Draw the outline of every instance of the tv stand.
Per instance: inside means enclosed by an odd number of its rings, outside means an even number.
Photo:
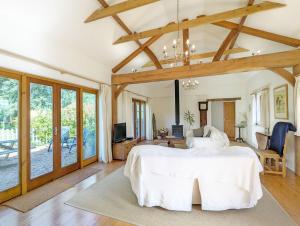
[[[137,143],[137,139],[134,139],[130,140],[126,140],[118,143],[114,143],[113,146],[113,159],[118,160],[126,160],[128,155],[130,151]]]

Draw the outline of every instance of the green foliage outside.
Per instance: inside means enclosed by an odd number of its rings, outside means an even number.
[[[0,129],[14,129],[17,127],[18,119],[18,90],[19,86],[18,83],[20,83],[16,80],[0,77]]]
[[[53,111],[52,113],[53,105],[53,91],[51,86],[31,83],[30,88],[30,118],[31,136],[36,138],[32,141],[32,146],[47,144],[51,143],[53,124]],[[0,77],[0,129],[16,129],[18,121],[18,106],[19,84],[17,80]],[[76,91],[62,89],[61,96],[61,124],[62,128],[68,128],[70,137],[76,137],[76,125],[77,121],[76,108]],[[95,111],[96,99],[94,94],[84,93],[83,98],[83,124],[89,135],[95,136],[96,132],[96,113]],[[34,144],[35,140],[39,140],[39,144]]]

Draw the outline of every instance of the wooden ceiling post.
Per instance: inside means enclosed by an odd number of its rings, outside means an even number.
[[[111,93],[112,101],[111,99],[112,103],[111,102],[112,110],[112,125],[116,124],[118,120],[117,118],[118,116],[118,109],[117,98],[118,98],[116,94],[117,90],[117,85],[111,85]]]
[[[142,39],[149,37],[152,37],[158,35],[177,31],[178,29],[181,30],[206,24],[224,21],[224,20],[236,18],[260,12],[277,8],[284,7],[285,5],[280,3],[270,2],[266,1],[259,4],[254,5],[236,9],[210,15],[197,18],[176,24],[166,25],[166,26],[153,29],[145,31],[124,36],[121,37],[113,43],[116,44],[131,41]]]
[[[162,67],[157,58],[150,48],[146,47],[145,46],[144,51],[150,59],[153,62],[157,69],[161,69]],[[116,15],[112,15],[113,18],[128,35],[134,34],[133,33],[127,26],[119,17],[119,16],[115,14]],[[99,3],[105,8],[109,7],[105,0],[98,0]],[[135,41],[140,48],[142,45],[142,43],[137,40],[138,41]]]
[[[234,59],[230,59],[226,61],[218,61],[210,63],[204,63],[178,67],[161,69],[149,71],[145,71],[133,73],[123,74],[112,74],[112,84],[118,85],[125,84],[134,84],[151,82],[172,80],[177,79],[183,79],[197,77],[212,76],[228,74],[240,72],[244,72],[262,70],[268,70],[271,68],[284,68],[294,66],[300,63],[300,49],[295,50],[281,52],[247,57]],[[284,78],[289,80],[289,75]]]
[[[184,65],[189,65],[190,63],[190,56],[185,54],[187,51],[189,54],[189,46],[187,44],[187,40],[189,40],[189,28],[185,28],[187,29],[183,29],[182,33],[183,37],[183,41],[182,46],[183,44],[183,53],[184,61]],[[184,22],[189,20],[187,19],[185,19],[181,21],[183,21]]]

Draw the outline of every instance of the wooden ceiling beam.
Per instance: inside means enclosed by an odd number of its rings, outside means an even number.
[[[270,68],[269,70],[277,74],[287,81],[293,86],[295,86],[296,80],[294,75],[285,69],[283,68]]]
[[[230,49],[234,48],[236,42],[239,36],[241,28],[244,24],[246,22],[247,16],[243,16],[241,19],[238,27],[235,31],[235,35],[232,39],[231,41],[228,49]],[[249,0],[247,5],[249,6],[253,5],[255,0]],[[226,56],[225,54],[224,60],[227,60],[229,56],[229,54],[227,54]]]
[[[117,65],[116,66],[112,68],[112,72],[115,73],[117,72],[126,65],[137,56],[147,47],[149,46],[159,39],[162,35],[159,35],[151,38],[143,44],[137,49],[128,56]]]
[[[273,68],[283,68],[292,66],[296,65],[300,63],[300,50],[291,50],[293,51],[288,51],[276,53],[261,55],[235,59],[230,59],[226,61],[218,61],[210,63],[206,63],[184,66],[172,68],[162,69],[132,73],[124,74],[112,74],[112,84],[118,85],[125,84],[133,84],[160,81],[189,78],[196,77],[211,76],[227,74],[240,72],[244,72],[262,70]]]
[[[225,39],[222,43],[215,55],[212,61],[215,62],[215,61],[219,61],[223,55],[226,50],[228,46],[231,42],[236,36],[237,34],[237,30],[231,30]]]
[[[298,64],[294,66],[293,69],[293,75],[297,77],[300,76],[300,64]]]
[[[208,58],[213,57],[216,53],[216,51],[213,51],[211,52],[202,53],[198,54],[194,54],[190,56],[190,60],[195,60]],[[235,54],[239,53],[248,52],[249,50],[244,48],[238,47],[239,48],[235,48],[228,50],[225,51],[224,54]],[[160,64],[164,65],[165,64],[170,64],[175,62],[175,59],[173,58],[170,59],[162,60],[161,59]],[[141,67],[151,67],[155,65],[150,61],[148,62]]]
[[[183,22],[169,25],[162,27],[141,32],[125,36],[120,37],[114,44],[116,44],[145,38],[167,33],[173,32],[178,30],[182,30],[184,29],[198,26],[211,23],[224,21],[224,20],[236,18],[272,9],[283,7],[286,5],[278,3],[266,1],[259,4],[254,5],[236,9],[223,12],[207,16],[200,17],[198,18]]]
[[[127,0],[120,3],[115,4],[105,8],[99,9],[98,9],[91,14],[85,21],[85,23],[91,22],[96,20],[111,16],[112,16],[119,13],[143,6],[149,4],[159,1],[160,0]]]
[[[146,47],[145,46],[144,51],[146,54],[154,64],[155,65],[157,69],[161,69],[162,67],[157,58],[150,48]],[[133,34],[133,33],[128,27],[120,18],[118,15],[113,15],[112,17],[121,28],[129,35]],[[105,0],[98,0],[99,3],[105,8],[109,7]],[[142,44],[139,40],[135,40],[136,44],[140,47],[142,46]]]
[[[241,33],[244,33],[249,35],[259,37],[268,40],[287,45],[294,47],[299,47],[300,45],[300,40],[298,39],[293,38],[281,35],[276,34],[269,32],[253,28],[245,26],[242,26],[240,30]],[[221,21],[223,22],[219,22],[213,23],[214,25],[232,30],[233,29],[237,29],[239,25],[239,24],[227,21]]]

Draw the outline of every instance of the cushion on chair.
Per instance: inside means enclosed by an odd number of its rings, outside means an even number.
[[[201,128],[195,129],[193,131],[193,136],[196,137],[203,137],[204,133],[204,127],[199,127]]]
[[[276,151],[282,158],[285,141],[286,135],[289,132],[287,131],[292,131],[296,132],[296,129],[293,124],[292,124],[288,122],[277,122],[274,127],[273,130],[272,135],[270,139],[270,145],[269,149]]]

